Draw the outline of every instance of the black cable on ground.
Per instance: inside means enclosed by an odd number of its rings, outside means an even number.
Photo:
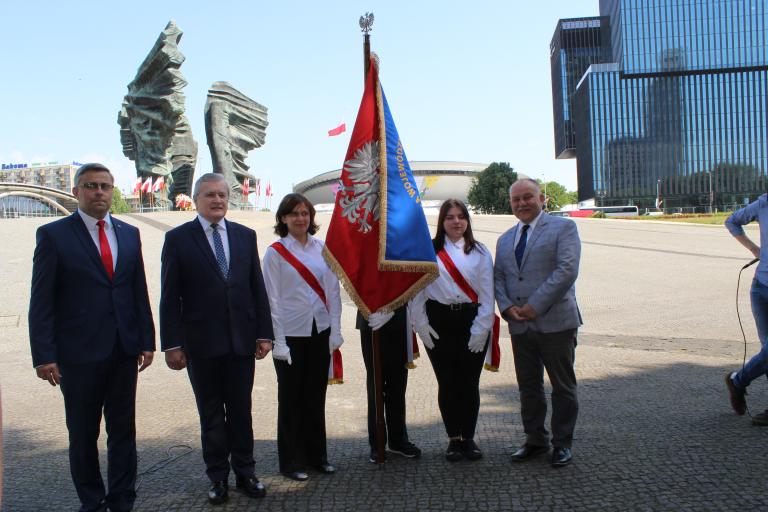
[[[138,473],[137,474],[137,482],[135,488],[138,491],[144,476],[150,475],[170,465],[179,459],[193,452],[194,450],[191,446],[182,444],[180,445],[175,445],[168,447],[164,458],[154,463],[144,470]],[[184,449],[179,453],[172,455],[172,454],[173,449]],[[139,459],[137,455],[137,464]]]
[[[744,343],[744,350],[743,355],[742,370],[745,368],[747,355],[747,342],[746,337],[740,315],[739,306],[739,297],[740,281],[743,271],[759,261],[759,258],[755,258],[748,263],[742,266],[738,274],[736,294],[736,308],[737,316]],[[750,412],[748,404],[746,406],[746,414],[752,419],[753,417]],[[745,396],[747,393],[745,389]]]

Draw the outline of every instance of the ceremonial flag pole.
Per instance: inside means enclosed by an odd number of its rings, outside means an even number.
[[[385,435],[386,429],[384,413],[383,392],[383,379],[381,363],[381,343],[380,330],[376,330],[372,332],[372,354],[374,374],[374,389],[376,421],[376,464],[381,465],[386,461],[385,452]],[[374,18],[373,13],[367,13],[360,20],[360,26],[364,33],[364,87],[367,83],[370,66],[370,33]]]
[[[329,225],[323,255],[365,318],[376,312],[394,312],[439,275],[436,258],[417,188],[380,82],[377,59],[371,59],[369,36],[374,14],[367,13],[359,19],[364,35],[365,88],[345,159],[334,211]],[[384,420],[379,330],[372,333],[376,421],[376,463],[384,463]]]

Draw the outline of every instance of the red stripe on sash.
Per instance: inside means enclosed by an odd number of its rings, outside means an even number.
[[[319,297],[328,310],[328,306],[326,296],[322,287],[313,273],[300,261],[281,243],[277,241],[270,246],[288,262],[292,266]],[[343,383],[343,369],[342,358],[340,350],[336,349],[332,355],[329,369],[328,384],[339,384]]]
[[[437,254],[446,269],[457,285],[470,299],[474,303],[478,303],[479,296],[466,280],[456,266],[449,254],[442,248]],[[491,339],[490,346],[486,353],[485,369],[494,372],[498,371],[500,363],[500,348],[499,344],[500,328],[500,320],[499,316],[494,314],[494,320],[490,335]]]
[[[327,300],[323,289],[319,282],[312,272],[292,254],[290,252],[280,241],[272,243],[270,247],[277,251],[300,275],[319,297],[327,308]]]

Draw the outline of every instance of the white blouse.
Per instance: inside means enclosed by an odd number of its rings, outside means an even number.
[[[292,265],[285,260],[276,250],[270,247],[265,253],[263,264],[263,273],[270,304],[275,339],[283,339],[287,336],[298,337],[307,337],[311,335],[313,320],[319,333],[331,326],[331,336],[340,336],[341,306],[339,281],[322,257],[323,242],[309,235],[307,243],[303,245],[289,234],[279,240],[315,277],[322,287],[328,303],[327,309],[322,300]]]
[[[494,295],[493,263],[491,255],[487,248],[480,242],[476,242],[475,249],[468,254],[464,253],[464,238],[455,243],[446,236],[444,248],[453,261],[459,271],[471,287],[478,295],[479,308],[470,330],[471,334],[477,334],[490,331],[493,325],[495,304]],[[432,282],[413,299],[411,306],[413,313],[421,317],[426,317],[426,301],[430,299],[446,305],[472,302],[456,283],[438,256],[437,261],[440,273],[439,278]]]

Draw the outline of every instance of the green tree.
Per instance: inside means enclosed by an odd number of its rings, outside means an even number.
[[[505,162],[493,162],[475,177],[468,194],[468,201],[478,212],[486,214],[507,214],[511,213],[508,190],[512,183],[517,180],[517,173]]]
[[[113,190],[113,197],[112,204],[110,209],[110,213],[116,214],[125,213],[129,213],[131,209],[127,202],[122,196],[122,194],[119,188],[115,187]]]
[[[546,191],[546,195],[548,199],[547,208],[550,210],[560,210],[564,205],[576,203],[577,201],[577,192],[573,191],[568,191],[565,186],[554,181],[544,182],[537,180],[540,184],[542,191]]]

